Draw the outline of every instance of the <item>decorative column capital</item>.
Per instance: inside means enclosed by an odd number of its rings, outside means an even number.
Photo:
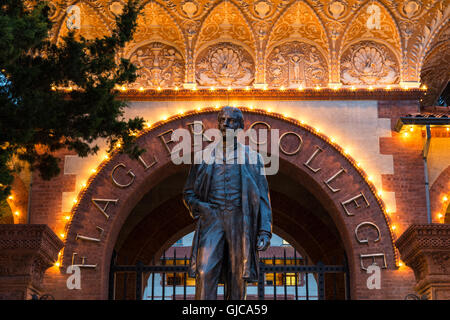
[[[415,290],[420,294],[425,294],[432,299],[450,299],[450,224],[428,224],[426,225],[411,225],[399,238],[395,243],[400,252],[401,257],[405,264],[413,269],[417,283]]]
[[[39,294],[43,276],[46,270],[54,264],[58,257],[58,253],[64,244],[47,225],[23,224],[5,224],[0,226],[0,300],[5,299],[29,299],[32,294]]]

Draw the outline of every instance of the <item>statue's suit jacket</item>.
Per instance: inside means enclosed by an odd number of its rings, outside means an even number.
[[[272,228],[272,218],[270,200],[267,180],[264,174],[264,166],[261,155],[256,152],[247,146],[238,143],[238,151],[245,160],[244,164],[239,164],[241,172],[241,180],[243,228],[242,234],[237,236],[242,237],[243,268],[242,272],[243,278],[249,281],[258,281],[259,263],[257,248],[256,250],[258,232],[264,231],[271,234]],[[191,215],[194,219],[198,219],[197,226],[193,240],[189,273],[190,277],[195,277],[197,266],[197,254],[199,247],[199,236],[201,228],[201,215],[199,211],[199,201],[204,202],[208,202],[208,197],[211,179],[213,172],[213,165],[216,153],[212,152],[211,157],[208,161],[203,161],[199,164],[192,164],[183,192],[183,200]],[[256,162],[250,162],[250,159],[256,159]]]

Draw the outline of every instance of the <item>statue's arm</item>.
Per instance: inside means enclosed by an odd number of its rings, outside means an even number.
[[[259,154],[258,161],[258,168],[257,173],[258,179],[258,183],[260,194],[259,219],[259,233],[267,233],[271,238],[272,232],[272,212],[270,200],[269,190],[268,183],[266,177],[264,173],[264,165],[261,157]]]
[[[197,171],[198,165],[193,164],[190,169],[188,177],[183,190],[183,201],[193,219],[197,219],[199,217],[199,213],[198,204],[200,201],[194,191],[194,185],[197,175]]]

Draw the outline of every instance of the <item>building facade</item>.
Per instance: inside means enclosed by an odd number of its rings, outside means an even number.
[[[267,165],[278,163],[276,172],[268,176],[273,212],[273,231],[291,244],[301,257],[307,257],[311,264],[336,265],[346,261],[348,285],[341,283],[338,298],[365,299],[403,299],[409,295],[431,299],[450,299],[450,131],[449,108],[436,102],[448,84],[450,68],[450,6],[448,1],[332,0],[284,1],[280,0],[228,1],[186,0],[162,1],[146,1],[133,39],[119,55],[137,64],[139,77],[135,83],[119,88],[121,98],[130,102],[124,117],[142,116],[146,121],[146,128],[137,134],[138,145],[147,151],[136,161],[120,153],[120,146],[107,155],[104,141],[98,142],[102,149],[96,156],[81,158],[68,151],[59,151],[61,175],[46,182],[35,173],[22,172],[15,180],[11,197],[4,206],[8,213],[0,225],[0,249],[3,268],[0,272],[0,297],[4,299],[27,299],[33,294],[50,294],[56,299],[107,299],[120,281],[111,277],[111,265],[154,264],[175,241],[193,231],[194,225],[182,203],[181,194],[189,166],[175,164],[170,157],[177,143],[171,138],[174,130],[183,128],[208,140],[207,129],[216,128],[218,108],[227,105],[237,106],[244,112],[245,128],[279,130],[278,139],[266,142],[270,150],[280,156]],[[52,40],[56,43],[71,30],[89,39],[108,34],[123,6],[120,0],[71,1],[51,0]],[[81,271],[81,289],[68,289],[67,267],[77,264]],[[380,267],[379,288],[369,286],[370,266]],[[195,131],[193,124],[202,121],[202,131]],[[330,290],[325,283],[325,297],[331,297]],[[136,292],[136,281],[130,278],[130,284]]]

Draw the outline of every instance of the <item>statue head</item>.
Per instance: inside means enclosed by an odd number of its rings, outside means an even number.
[[[240,109],[233,107],[229,106],[225,106],[219,111],[218,118],[218,127],[221,132],[225,137],[226,130],[228,129],[235,130],[240,129],[244,129],[244,120],[243,115]]]

